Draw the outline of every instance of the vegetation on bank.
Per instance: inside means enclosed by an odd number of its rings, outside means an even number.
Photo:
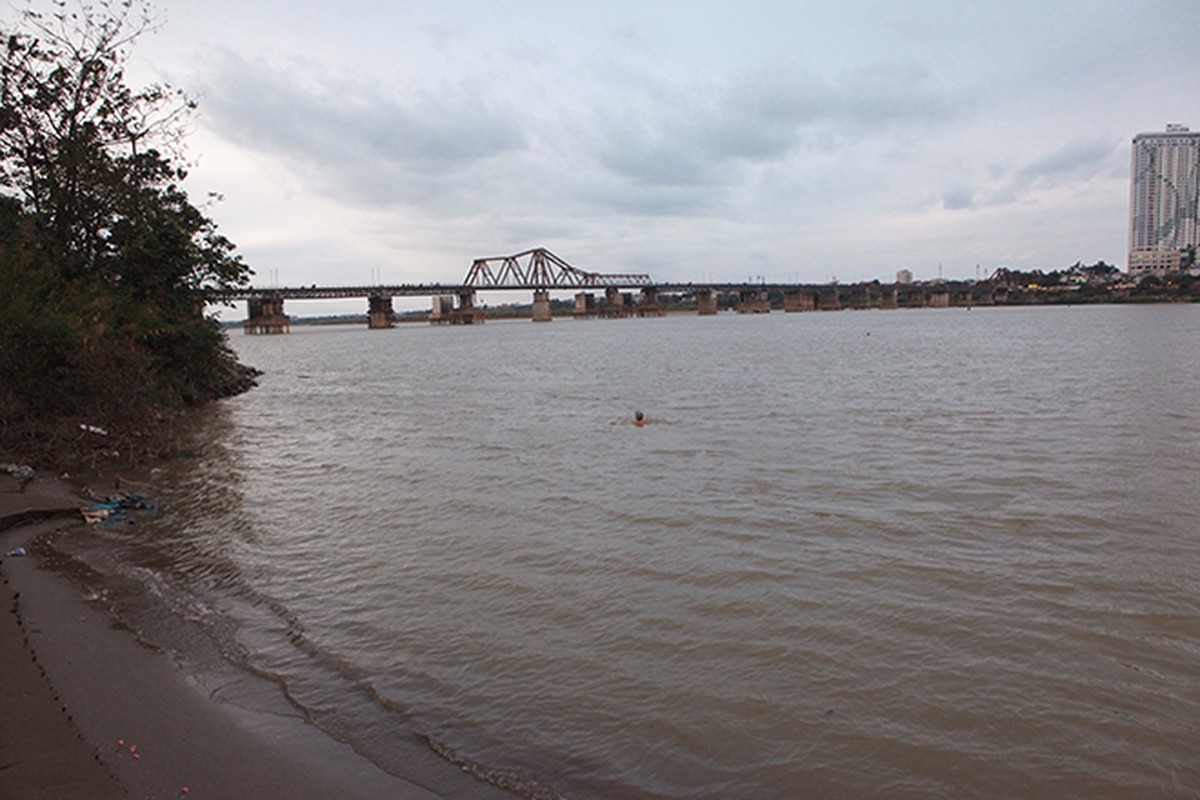
[[[19,460],[48,466],[93,461],[99,454],[133,456],[155,450],[155,429],[176,410],[247,388],[252,371],[238,365],[217,322],[203,314],[206,293],[247,285],[251,272],[203,209],[192,203],[182,186],[182,124],[195,103],[167,86],[129,87],[124,72],[131,46],[152,24],[146,7],[129,0],[71,7],[63,0],[50,15],[27,9],[15,24],[4,24],[0,72],[0,376],[0,461]]]

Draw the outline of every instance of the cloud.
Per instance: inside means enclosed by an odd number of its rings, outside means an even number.
[[[1115,142],[1093,139],[1077,139],[1020,167],[1016,173],[1017,179],[1031,185],[1053,183],[1082,178],[1087,178],[1107,170],[1118,146]]]
[[[943,207],[949,210],[962,210],[971,208],[975,206],[976,191],[972,188],[968,187],[955,187],[944,192],[941,199]]]
[[[872,151],[865,157],[850,156],[841,171],[862,173],[899,134],[950,123],[968,106],[938,86],[931,72],[917,65],[882,63],[827,78],[796,64],[778,63],[684,88],[641,78],[618,89],[622,102],[592,109],[596,162],[625,190],[604,195],[629,213],[718,213],[727,202],[745,198],[745,192],[766,174],[786,173],[800,180],[826,180],[830,160],[853,149]]]
[[[290,168],[312,175],[324,190],[367,205],[384,205],[427,199],[434,184],[444,180],[461,180],[465,172],[501,155],[520,150],[526,143],[520,128],[486,101],[483,89],[467,87],[442,93],[402,99],[383,95],[360,81],[328,74],[296,61],[285,70],[225,52],[206,80],[201,99],[202,114],[212,119],[222,135],[252,150],[272,154],[285,161]]]
[[[551,220],[564,213],[598,213],[613,217],[728,216],[771,171],[805,179],[805,170],[827,170],[830,155],[954,120],[967,106],[917,62],[880,62],[825,74],[786,58],[734,72],[682,78],[641,68],[568,75],[509,62],[496,73],[467,73],[450,86],[420,85],[390,92],[367,78],[296,58],[274,63],[222,51],[210,58],[200,106],[213,131],[297,176],[315,193],[363,208],[411,207],[432,218],[511,217],[522,226],[539,217]],[[878,155],[872,153],[852,166],[861,174]]]
[[[987,179],[975,186],[960,184],[951,187],[941,194],[941,208],[953,211],[977,209],[1021,202],[1039,193],[1053,190],[1066,185],[1082,186],[1095,179],[1112,179],[1119,171],[1115,164],[1123,158],[1119,145],[1112,142],[1093,138],[1084,138],[1069,141],[1057,148],[1015,164],[992,163]]]
[[[718,157],[767,159],[783,157],[813,142],[854,142],[904,125],[946,122],[956,115],[963,104],[935,85],[933,74],[922,65],[911,63],[876,63],[828,78],[794,65],[777,64],[743,75],[722,91],[723,97],[706,124],[709,152]]]

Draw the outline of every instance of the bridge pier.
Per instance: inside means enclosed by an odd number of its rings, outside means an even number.
[[[663,316],[664,312],[658,303],[658,288],[648,286],[641,289],[641,302],[638,304],[637,311],[638,316],[643,317],[651,316],[656,317]]]
[[[840,310],[843,308],[840,290],[837,285],[819,287],[818,291],[817,306],[818,310],[826,311],[831,310]]]
[[[990,306],[995,304],[995,289],[990,283],[977,283],[972,287],[971,296],[971,300],[973,304]]]
[[[740,301],[737,307],[737,312],[742,314],[751,313],[769,313],[771,309],[768,290],[764,288],[742,288],[740,292]]]
[[[898,293],[897,289],[894,285],[882,287],[880,297],[879,308],[886,310],[893,310],[898,309],[899,305]]]
[[[709,288],[696,290],[696,297],[699,315],[716,315],[718,311],[717,293],[715,289]]]
[[[950,308],[950,293],[948,288],[944,286],[935,286],[927,296],[926,305],[932,308]]]
[[[395,313],[391,296],[380,294],[373,294],[368,297],[368,329],[385,329],[394,327],[395,321]]]
[[[460,324],[482,324],[485,320],[485,316],[483,310],[475,307],[475,294],[474,290],[463,290],[458,293],[458,308],[457,313]]]
[[[456,309],[454,295],[441,295],[432,297],[432,305],[429,321],[433,324],[453,324],[458,325],[481,324],[485,321],[482,311],[474,306],[474,290],[463,290],[457,294],[458,305]]]
[[[431,298],[431,311],[428,318],[431,324],[449,324],[453,313],[453,297],[448,295],[436,295]]]
[[[784,308],[785,312],[803,312],[816,310],[817,306],[817,293],[810,291],[796,289],[798,290],[785,290],[784,295]]]
[[[549,290],[535,290],[533,295],[532,314],[532,322],[550,322],[552,318],[550,304]]]
[[[594,293],[586,292],[580,292],[575,295],[575,303],[573,314],[576,319],[583,319],[595,317],[597,313],[596,299]]]
[[[910,284],[896,287],[898,307],[909,308],[915,308],[924,307],[926,303],[925,299],[926,295],[925,291],[923,287]]]
[[[605,289],[605,302],[601,305],[599,314],[607,318],[623,318],[629,316],[629,309],[632,305],[630,297],[622,293],[619,288],[610,286]]]
[[[858,284],[850,287],[849,298],[849,307],[853,310],[865,310],[870,308],[872,300],[871,295],[871,289],[870,285]]]
[[[281,334],[290,332],[290,320],[283,310],[283,297],[274,297],[251,298],[247,300],[247,318],[243,323],[243,329],[245,334]]]

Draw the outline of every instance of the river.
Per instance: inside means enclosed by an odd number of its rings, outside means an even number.
[[[1200,307],[1170,305],[876,311],[489,324],[474,327],[294,328],[291,336],[231,336],[242,360],[266,371],[257,389],[205,411],[194,451],[163,466],[149,490],[161,513],[59,540],[127,625],[175,654],[202,681],[245,671],[280,686],[313,723],[394,773],[431,772],[447,760],[477,775],[481,798],[494,782],[531,798],[1175,798],[1200,794]]]

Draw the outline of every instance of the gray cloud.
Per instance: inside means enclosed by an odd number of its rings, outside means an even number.
[[[362,79],[333,74],[328,68],[294,60],[283,69],[223,51],[211,64],[200,106],[223,136],[249,149],[271,155],[321,193],[367,206],[416,205],[435,216],[487,215],[504,206],[520,216],[560,213],[566,206],[634,216],[717,215],[765,169],[776,169],[812,154],[823,156],[904,130],[952,120],[963,106],[952,93],[938,86],[930,71],[916,63],[879,63],[825,77],[800,64],[780,62],[682,86],[635,71],[594,75],[588,102],[579,104],[572,90],[542,93],[529,114],[531,98],[513,99],[498,89],[520,86],[503,77],[464,79],[452,89],[390,95]]]
[[[976,191],[968,187],[955,187],[944,192],[941,198],[943,207],[949,210],[962,210],[971,208],[975,206]]]
[[[948,210],[964,210],[1004,205],[1019,202],[1035,191],[1050,189],[1070,183],[1079,184],[1094,178],[1110,178],[1114,176],[1114,165],[1124,157],[1118,144],[1098,139],[1086,138],[1072,140],[1055,149],[1014,165],[993,164],[990,168],[988,182],[977,186],[956,185],[943,192],[941,198],[942,207]]]
[[[1064,180],[1090,176],[1107,171],[1119,145],[1113,142],[1094,139],[1076,139],[1068,142],[1061,147],[1022,166],[1016,171],[1017,179],[1031,184],[1040,183],[1056,183]]]
[[[745,72],[726,82],[682,90],[642,79],[638,84],[628,77],[621,107],[593,110],[593,127],[601,132],[595,149],[598,164],[627,188],[603,197],[630,213],[717,213],[732,196],[767,170],[803,171],[808,157],[828,158],[837,152],[894,136],[896,132],[951,121],[965,108],[952,93],[938,88],[930,72],[916,64],[880,64],[829,79],[793,65],[781,65]],[[850,169],[864,168],[856,162]]]
[[[605,167],[639,185],[667,187],[702,187],[711,185],[716,177],[716,165],[704,158],[702,154],[678,141],[672,145],[669,132],[664,135],[636,133],[613,137],[599,159]]]
[[[757,159],[781,157],[814,141],[834,141],[852,142],[904,124],[939,122],[952,119],[961,103],[934,85],[932,74],[923,65],[878,63],[828,79],[808,71],[779,65],[744,76],[728,87],[705,127],[710,152],[715,156]]]
[[[428,196],[432,183],[459,178],[464,171],[496,157],[522,149],[526,142],[518,126],[483,99],[481,92],[463,91],[402,101],[379,94],[361,82],[316,78],[301,65],[285,72],[226,53],[209,77],[202,95],[202,112],[213,119],[223,135],[250,149],[279,155],[300,171],[316,177],[326,189],[370,205],[408,202]]]

